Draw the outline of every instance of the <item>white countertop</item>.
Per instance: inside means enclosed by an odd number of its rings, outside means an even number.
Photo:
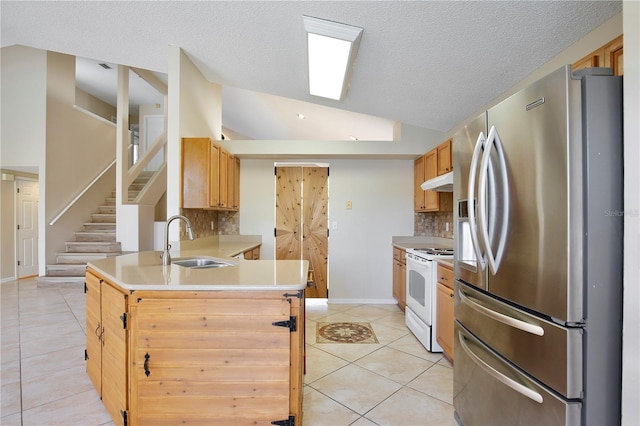
[[[129,254],[91,261],[88,266],[115,284],[128,291],[146,290],[203,291],[293,291],[305,289],[307,282],[308,260],[254,260],[232,259],[233,256],[260,245],[260,241],[223,241],[214,236],[190,241],[180,241],[181,249],[171,249],[171,255],[174,260],[181,257],[207,257],[232,263],[232,267],[196,269],[175,265],[162,266],[160,251],[150,251]]]
[[[412,248],[416,249],[433,248],[454,248],[454,243],[453,239],[437,237],[413,236],[392,236],[392,243],[393,245],[406,250]]]

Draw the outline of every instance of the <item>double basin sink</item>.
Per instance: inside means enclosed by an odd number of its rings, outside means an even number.
[[[215,258],[198,256],[196,257],[187,257],[172,259],[171,263],[180,266],[192,269],[199,269],[218,268],[237,265],[237,263],[232,261],[228,261]]]

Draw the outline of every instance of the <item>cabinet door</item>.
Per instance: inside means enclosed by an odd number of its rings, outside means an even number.
[[[437,155],[438,169],[437,174],[440,175],[447,173],[453,170],[452,163],[452,141],[450,138],[449,140],[437,147]]]
[[[219,149],[219,155],[220,155],[218,164],[219,186],[219,191],[220,197],[218,207],[229,207],[229,202],[228,179],[229,153],[223,149]]]
[[[232,207],[236,210],[239,210],[240,196],[240,159],[234,156],[234,182],[233,203]]]
[[[104,325],[102,356],[102,399],[115,424],[124,425],[124,420],[121,413],[127,410],[127,342],[126,317],[126,304],[127,296],[103,281],[101,290],[102,296],[102,320]]]
[[[399,284],[399,293],[401,302],[400,307],[404,312],[406,304],[406,264],[403,260],[399,266],[399,278],[398,276]]]
[[[291,335],[289,328],[273,325],[274,322],[289,321],[292,307],[287,299],[163,299],[145,298],[137,301],[132,308],[132,333],[133,357],[131,362],[132,400],[136,402],[131,414],[133,424],[173,425],[184,424],[265,424],[289,418]]]
[[[425,156],[422,156],[414,161],[414,211],[423,211],[425,207],[425,192],[420,186],[425,180]]]
[[[228,209],[236,211],[239,209],[239,159],[229,153],[228,157],[227,176],[227,187]]]
[[[93,385],[101,398],[102,396],[102,339],[103,327],[101,321],[101,293],[100,289],[101,285],[100,279],[92,274],[86,273],[86,316],[86,365],[87,373]]]
[[[438,283],[437,288],[437,312],[436,335],[437,342],[439,343],[449,360],[453,360],[454,322],[454,308],[453,291],[449,288],[441,283]]]
[[[599,66],[600,59],[597,52],[594,52],[586,56],[572,65],[572,70],[575,71],[586,68],[597,67]]]
[[[182,138],[182,208],[207,208],[211,206],[211,199],[215,194],[210,194],[210,180],[211,176],[210,159],[210,151],[211,141],[207,138]]]
[[[603,57],[604,67],[612,68],[615,76],[623,76],[623,36],[621,35],[604,46],[603,51]]]
[[[437,154],[437,150],[434,149],[425,155],[425,180],[428,180],[437,177],[438,173],[437,169],[438,165]],[[425,211],[437,211],[439,208],[439,193],[436,191],[424,191],[425,201]]]
[[[209,180],[209,207],[220,207],[220,179],[219,166],[221,155],[221,148],[210,140],[210,162],[211,166],[208,178]]]

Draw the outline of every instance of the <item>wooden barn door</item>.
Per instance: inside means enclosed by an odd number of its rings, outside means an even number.
[[[327,277],[328,239],[328,181],[329,171],[328,167],[309,167],[308,166],[276,167],[276,260],[299,259],[309,260],[310,277],[314,284],[306,289],[306,297],[328,298]]]

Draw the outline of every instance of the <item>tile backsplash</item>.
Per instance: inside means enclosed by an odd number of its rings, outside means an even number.
[[[239,212],[222,211],[198,209],[181,209],[181,213],[189,219],[192,225],[192,229],[197,239],[198,238],[217,235],[239,235]],[[181,224],[180,239],[187,239],[185,224]]]
[[[414,213],[414,236],[431,236],[435,237],[448,238],[452,239],[454,235],[453,230],[453,212],[430,212],[426,213]],[[449,225],[449,229],[447,232],[447,222]]]

